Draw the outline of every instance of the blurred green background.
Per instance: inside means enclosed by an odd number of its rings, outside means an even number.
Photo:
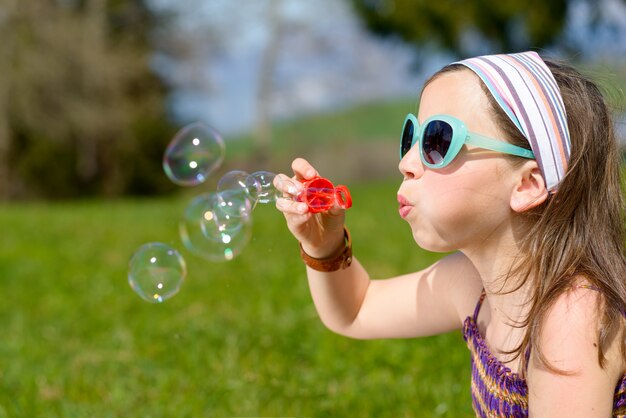
[[[232,2],[192,0],[182,5],[172,1],[77,0],[37,1],[1,0],[0,5],[0,239],[0,283],[4,300],[0,307],[3,341],[0,345],[0,417],[44,417],[351,416],[401,417],[472,416],[469,388],[469,355],[459,332],[417,340],[357,341],[335,335],[321,325],[311,301],[296,244],[273,205],[259,205],[253,213],[253,238],[240,256],[227,263],[208,262],[183,251],[190,272],[177,296],[158,306],[146,303],[131,291],[126,278],[129,257],[144,242],[162,241],[184,251],[177,232],[181,213],[194,195],[214,189],[218,178],[230,169],[287,171],[294,156],[307,157],[326,177],[349,186],[355,203],[346,220],[353,236],[354,252],[376,280],[423,268],[441,257],[419,249],[396,211],[395,196],[399,184],[397,138],[405,113],[417,110],[418,81],[406,86],[404,94],[362,97],[342,80],[330,84],[341,99],[323,108],[300,107],[297,113],[280,113],[280,98],[301,88],[285,80],[306,78],[287,71],[284,61],[307,62],[309,79],[318,72],[284,40],[302,36],[312,59],[326,60],[331,72],[340,73],[339,58],[324,54],[334,46],[327,39],[352,39],[359,57],[340,54],[346,63],[369,56],[362,42],[385,42],[376,48],[407,51],[408,72],[420,81],[436,66],[470,54],[535,48],[570,61],[599,81],[615,111],[622,140],[626,68],[620,48],[626,46],[626,2],[621,0],[585,1],[478,1],[454,2],[323,0],[358,23],[358,40],[332,33],[325,40],[312,37],[312,21],[323,21],[322,7],[312,1],[273,0]],[[173,185],[161,171],[162,153],[176,131],[199,115],[180,111],[180,91],[203,92],[205,103],[217,102],[217,90],[203,90],[195,80],[219,76],[200,72],[206,61],[195,63],[195,71],[168,71],[166,62],[191,63],[200,49],[228,62],[229,42],[241,36],[240,28],[266,28],[254,86],[249,88],[232,69],[233,83],[245,91],[254,88],[250,106],[254,117],[244,118],[245,108],[231,105],[226,111],[249,121],[238,130],[225,130],[226,158],[221,168],[203,185],[184,190]],[[347,68],[348,79],[368,72],[371,88],[393,89],[392,56]],[[296,13],[298,7],[319,8],[304,20]],[[580,10],[589,12],[585,25],[578,28]],[[199,17],[190,31],[187,19],[196,13]],[[202,120],[220,129],[220,118]],[[385,85],[374,74],[388,74]]]

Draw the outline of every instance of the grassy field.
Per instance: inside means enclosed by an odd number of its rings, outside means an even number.
[[[190,190],[166,199],[24,203],[0,206],[0,274],[2,343],[0,347],[0,417],[409,417],[470,416],[469,355],[459,332],[431,338],[410,340],[358,341],[333,334],[321,324],[311,301],[297,244],[286,228],[282,215],[271,205],[255,208],[252,240],[240,256],[227,263],[211,263],[185,252],[177,233],[180,216],[194,194],[202,190]],[[400,178],[397,172],[397,131],[406,112],[415,110],[412,102],[370,105],[275,126],[274,163],[287,171],[286,160],[304,154],[319,166],[326,164],[323,174],[350,187],[355,202],[347,221],[353,235],[354,253],[376,279],[420,269],[439,258],[416,248],[406,224],[398,217],[395,196]],[[190,273],[178,296],[156,306],[143,301],[127,285],[127,260],[141,244],[155,241],[169,243],[183,252]],[[246,138],[228,144],[227,161],[236,166],[239,156],[246,156]],[[391,180],[365,180],[381,173],[396,176]]]
[[[321,325],[309,295],[295,240],[288,233],[281,216],[271,205],[255,208],[253,239],[240,256],[229,263],[210,263],[182,251],[188,263],[189,277],[176,297],[160,305],[147,304],[131,291],[126,278],[128,258],[144,242],[162,241],[183,250],[177,235],[177,221],[189,198],[183,196],[169,199],[79,202],[47,204],[19,204],[0,207],[0,225],[4,226],[0,248],[0,276],[4,298],[0,311],[3,335],[0,347],[0,417],[214,417],[249,416],[340,417],[469,416],[469,357],[459,332],[420,340],[358,341],[335,335]],[[352,186],[354,203],[347,220],[353,232],[355,253],[376,279],[424,267],[437,257],[419,250],[412,241],[409,230],[396,214],[395,195],[396,181]]]

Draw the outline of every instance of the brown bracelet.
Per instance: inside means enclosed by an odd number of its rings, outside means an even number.
[[[325,258],[320,259],[309,256],[303,249],[300,242],[300,255],[305,264],[316,271],[325,272],[331,272],[346,268],[350,266],[352,262],[352,251],[351,238],[348,230],[344,225],[344,232],[345,246],[343,247],[335,253]]]

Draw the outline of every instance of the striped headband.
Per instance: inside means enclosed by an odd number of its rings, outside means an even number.
[[[559,183],[565,174],[570,156],[570,138],[565,109],[559,88],[550,70],[537,53],[530,51],[522,53],[480,56],[456,62],[469,68],[481,78],[499,105],[528,141],[543,175],[548,191],[555,192]]]

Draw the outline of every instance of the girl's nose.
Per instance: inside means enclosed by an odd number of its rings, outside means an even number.
[[[398,167],[405,180],[406,179],[418,179],[423,175],[424,171],[424,167],[417,146],[414,146],[407,152],[401,160]]]

